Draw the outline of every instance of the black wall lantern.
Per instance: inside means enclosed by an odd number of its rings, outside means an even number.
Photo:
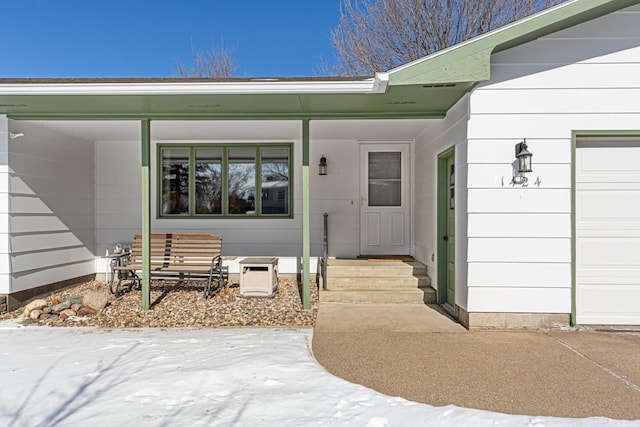
[[[524,139],[523,142],[516,144],[515,149],[515,156],[517,161],[518,169],[518,173],[527,173],[532,172],[532,153],[529,152],[527,148],[526,139]]]
[[[327,175],[327,161],[324,155],[322,155],[321,159],[320,157],[319,170],[319,175],[324,176],[322,175]]]

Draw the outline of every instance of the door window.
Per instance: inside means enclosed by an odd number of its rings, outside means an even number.
[[[368,190],[369,206],[401,206],[402,175],[401,152],[368,152]]]

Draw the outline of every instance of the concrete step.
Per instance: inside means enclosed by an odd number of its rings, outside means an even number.
[[[435,303],[435,291],[431,288],[423,289],[362,289],[340,290],[321,290],[319,296],[320,302],[364,303],[399,303],[414,304]]]
[[[371,262],[367,263],[360,262],[335,264],[334,259],[328,262],[327,271],[328,277],[347,277],[368,276],[391,277],[411,275],[416,275],[421,276],[427,274],[426,266],[420,263],[386,262]]]
[[[405,289],[425,288],[430,287],[431,281],[429,277],[425,275],[417,276],[411,276],[411,275],[390,277],[370,276],[351,276],[347,277],[328,274],[328,278],[327,285],[329,289],[334,290],[363,289]]]

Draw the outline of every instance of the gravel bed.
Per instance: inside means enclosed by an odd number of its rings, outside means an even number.
[[[110,294],[109,305],[95,315],[85,318],[63,321],[58,319],[37,320],[27,319],[23,320],[23,325],[74,326],[92,326],[106,328],[163,327],[292,327],[314,327],[318,305],[318,288],[312,281],[311,288],[311,309],[307,310],[302,309],[299,287],[295,281],[280,279],[277,294],[272,298],[240,298],[238,284],[233,284],[204,302],[202,298],[202,287],[192,286],[168,282],[154,282],[151,287],[151,310],[145,312],[141,308],[141,291],[135,290],[126,293],[117,299]],[[108,293],[108,284],[98,281],[93,281],[53,293],[49,298],[56,298],[62,301],[73,295],[80,295],[89,291],[98,291]],[[0,316],[0,320],[21,317],[25,309],[21,308]]]

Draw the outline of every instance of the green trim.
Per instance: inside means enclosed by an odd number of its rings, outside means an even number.
[[[572,130],[571,139],[571,277],[571,314],[570,318],[571,326],[576,325],[577,299],[577,243],[576,220],[576,165],[577,143],[578,138],[582,137],[599,136],[604,136],[619,137],[623,136],[636,137],[640,136],[640,129],[636,130]]]
[[[581,0],[561,4],[548,10],[505,26],[414,62],[389,72],[389,86],[428,84],[440,84],[464,82],[476,82],[489,80],[490,76],[491,55],[523,44],[553,33],[606,15],[629,6],[640,3],[640,0]]]
[[[450,157],[455,156],[455,145],[440,153],[437,160],[437,229],[436,244],[437,258],[436,262],[437,286],[437,304],[443,304],[446,302],[447,290],[447,247],[446,242],[441,238],[448,233],[446,227],[447,223],[449,184],[447,162]]]
[[[302,219],[302,230],[303,234],[302,251],[303,274],[302,281],[302,301],[303,309],[310,309],[310,184],[309,155],[310,136],[309,138],[309,120],[303,120],[302,125],[302,144],[303,148],[302,185],[303,212]]]
[[[293,219],[294,203],[294,175],[293,171],[294,157],[293,143],[289,142],[267,143],[257,143],[253,142],[241,143],[177,143],[157,143],[156,151],[156,219]],[[254,148],[255,152],[256,176],[255,215],[236,215],[228,214],[228,165],[228,153],[230,148]],[[289,205],[288,214],[261,214],[261,152],[262,148],[283,148],[288,150],[289,185],[288,198]],[[166,148],[180,148],[189,150],[189,214],[161,214],[162,210],[162,151]],[[222,214],[195,214],[195,156],[196,150],[203,148],[222,148],[222,188],[221,200]]]
[[[150,220],[151,216],[150,212],[151,206],[150,194],[151,190],[150,182],[151,130],[149,118],[141,121],[141,139],[142,159],[141,163],[142,203],[142,280],[141,284],[142,292],[142,297],[141,304],[143,310],[150,310],[150,268]]]

